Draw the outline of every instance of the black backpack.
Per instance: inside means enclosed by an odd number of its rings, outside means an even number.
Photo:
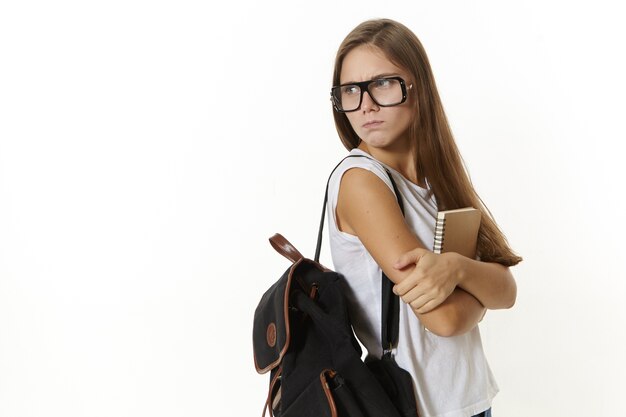
[[[328,190],[327,184],[314,261],[307,259],[289,242],[278,233],[269,240],[275,249],[293,263],[277,281],[263,295],[255,312],[253,330],[254,361],[257,372],[262,374],[270,372],[269,390],[263,414],[269,409],[270,416],[285,417],[417,417],[417,405],[410,374],[398,366],[390,351],[397,344],[398,330],[399,298],[393,294],[391,281],[382,273],[382,334],[383,356],[379,358],[366,358],[365,362],[361,360],[362,351],[353,333],[344,293],[345,278],[319,264],[319,260]],[[394,182],[388,172],[401,208],[402,202]]]

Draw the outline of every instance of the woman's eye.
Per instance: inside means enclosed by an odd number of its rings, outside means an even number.
[[[358,94],[359,92],[359,90],[357,86],[352,85],[350,86],[345,86],[343,89],[343,94],[351,95]]]
[[[376,88],[385,88],[390,86],[391,84],[391,80],[387,79],[377,79],[379,80],[375,80],[374,84]]]

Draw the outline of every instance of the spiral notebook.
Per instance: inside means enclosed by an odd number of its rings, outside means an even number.
[[[443,211],[438,212],[435,228],[435,235],[433,247],[433,252],[438,254],[448,252],[455,252],[470,258],[474,259],[476,255],[476,250],[478,233],[481,221],[481,214],[480,210],[470,207]]]

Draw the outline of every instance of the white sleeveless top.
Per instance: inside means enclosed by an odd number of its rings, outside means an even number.
[[[481,413],[490,407],[498,388],[484,355],[478,326],[464,335],[449,337],[440,337],[426,330],[407,304],[400,300],[399,336],[397,348],[393,351],[397,363],[412,375],[418,401],[418,410],[420,417],[466,417]],[[370,355],[380,357],[382,353],[381,342],[381,269],[356,236],[339,231],[336,222],[336,209],[340,182],[344,173],[351,168],[361,168],[373,172],[394,192],[385,169],[389,169],[403,201],[406,222],[427,250],[432,248],[437,207],[434,197],[426,198],[428,190],[420,187],[408,180],[397,171],[373,159],[366,153],[355,147],[349,154],[369,156],[348,158],[341,163],[330,179],[327,204],[331,254],[335,270],[344,276],[348,285],[347,297],[355,333]]]

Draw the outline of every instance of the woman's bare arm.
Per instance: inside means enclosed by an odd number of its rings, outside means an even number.
[[[400,283],[409,276],[414,268],[410,266],[400,271],[393,266],[402,254],[422,245],[415,235],[408,228],[394,195],[387,185],[373,173],[363,169],[353,168],[344,173],[341,182],[336,212],[340,230],[357,236],[388,277],[396,284]],[[437,307],[425,314],[415,313],[425,327],[434,333],[443,336],[449,336],[460,334],[473,328],[483,316],[485,309],[475,297],[460,288],[453,290],[449,297]]]
[[[509,269],[501,264],[474,260],[456,253],[435,254],[420,248],[416,248],[402,255],[395,267],[400,269],[411,267],[411,272],[405,280],[394,287],[394,291],[419,312],[426,312],[434,305],[438,305],[447,297],[450,287],[460,287],[474,296],[488,309],[501,309],[513,307],[516,299],[516,283]],[[454,271],[447,275],[438,271],[443,266],[450,271]]]

